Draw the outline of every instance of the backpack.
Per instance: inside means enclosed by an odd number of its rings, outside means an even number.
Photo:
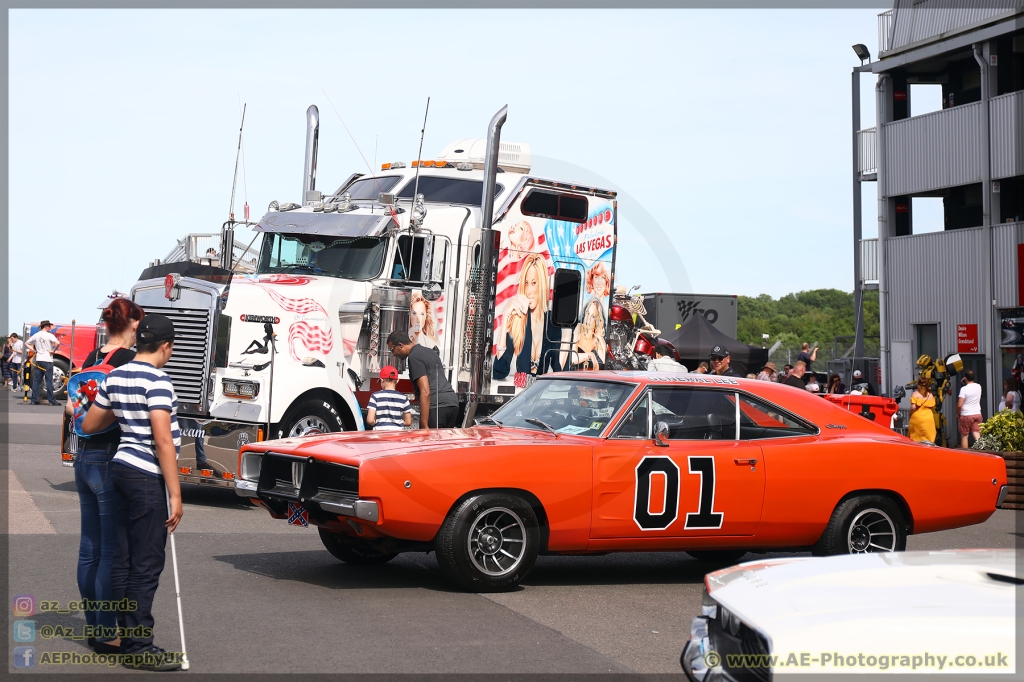
[[[104,430],[94,433],[85,433],[82,429],[82,422],[90,405],[94,400],[107,375],[115,368],[109,364],[112,357],[121,348],[115,348],[104,357],[102,362],[84,369],[70,378],[68,382],[68,395],[71,402],[73,412],[72,421],[75,433],[80,437],[89,437],[110,431],[118,427],[117,421]]]

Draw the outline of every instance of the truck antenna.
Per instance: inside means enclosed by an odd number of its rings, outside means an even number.
[[[236,154],[236,161],[234,171],[229,212],[229,220],[234,222],[234,205],[236,193],[237,181],[237,174],[242,147],[242,133],[244,126],[244,119],[247,103],[243,106],[239,135],[238,148]]]
[[[430,98],[428,95],[423,125],[421,129],[421,137],[416,166],[416,172],[414,184],[414,191],[411,199],[409,227],[411,233],[415,226],[422,218],[417,220],[415,213],[416,202],[418,195],[418,187],[422,155],[422,148],[424,139],[426,122],[429,111]]]

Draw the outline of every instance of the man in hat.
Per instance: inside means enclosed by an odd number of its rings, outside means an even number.
[[[26,345],[36,352],[32,362],[32,371],[31,375],[32,393],[31,404],[38,405],[41,385],[44,376],[49,406],[54,406],[60,404],[54,399],[53,388],[53,352],[59,347],[60,341],[50,331],[54,325],[48,320],[43,320],[39,326],[39,330],[26,341]]]
[[[708,375],[713,375],[734,377],[739,376],[730,366],[731,357],[728,349],[723,346],[717,345],[712,348],[709,357],[711,370]]]
[[[850,395],[875,395],[875,392],[870,383],[864,376],[865,375],[858,369],[853,371]]]
[[[779,381],[778,380],[775,363],[768,361],[761,371],[756,377],[757,380],[775,382]]]
[[[161,368],[171,359],[176,331],[171,320],[161,314],[147,314],[137,326],[137,354],[132,362],[112,370],[103,383],[83,422],[82,429],[88,433],[101,431],[117,420],[121,429],[121,440],[110,467],[115,489],[125,504],[118,517],[118,541],[111,576],[115,600],[127,599],[137,607],[132,611],[118,613],[118,624],[128,634],[120,639],[120,653],[139,655],[126,658],[125,666],[148,670],[174,670],[180,668],[180,658],[154,645],[152,605],[164,565],[167,533],[174,531],[182,516],[182,502],[177,463],[180,435],[176,414],[178,403],[170,377]]]

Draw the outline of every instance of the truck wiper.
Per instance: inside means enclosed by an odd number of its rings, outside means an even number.
[[[288,267],[295,269],[296,268],[303,268],[307,269],[311,272],[318,274],[320,274],[324,271],[321,268],[307,264],[295,264]]]
[[[546,423],[538,419],[532,418],[523,419],[525,422],[540,426],[548,431],[557,438],[558,434],[553,427]]]

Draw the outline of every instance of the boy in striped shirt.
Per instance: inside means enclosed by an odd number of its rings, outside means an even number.
[[[164,565],[167,532],[173,532],[182,516],[182,504],[177,465],[180,437],[176,416],[177,401],[170,378],[161,369],[171,358],[175,334],[173,324],[166,316],[148,313],[137,326],[137,352],[133,361],[110,371],[83,421],[83,431],[96,433],[118,420],[122,438],[110,467],[115,489],[124,502],[118,517],[118,544],[111,573],[114,600],[126,599],[137,603],[137,610],[118,614],[118,625],[134,635],[120,639],[120,653],[145,655],[153,663],[133,666],[149,670],[172,670],[180,668],[180,661],[153,644],[152,604]]]
[[[411,406],[406,395],[395,390],[398,380],[398,373],[396,368],[390,365],[382,368],[379,375],[381,380],[382,390],[376,392],[371,395],[367,410],[366,425],[376,430],[399,430],[412,425],[412,415]]]

